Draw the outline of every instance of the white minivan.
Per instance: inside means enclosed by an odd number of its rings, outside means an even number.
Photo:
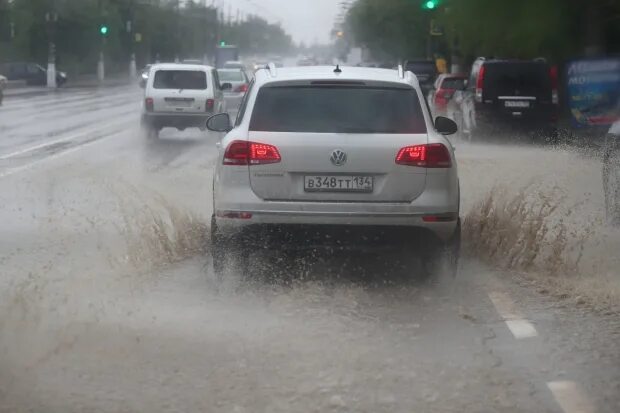
[[[143,109],[141,124],[148,137],[157,137],[161,129],[165,127],[173,127],[180,130],[192,127],[197,127],[204,131],[208,117],[216,113],[227,112],[223,91],[232,88],[230,83],[220,84],[217,72],[213,67],[202,65],[174,64],[157,64],[151,66],[145,88]]]

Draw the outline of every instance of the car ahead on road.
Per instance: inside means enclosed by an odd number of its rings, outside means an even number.
[[[448,104],[453,97],[456,91],[463,90],[467,81],[467,76],[462,74],[441,74],[437,79],[428,95],[428,102],[434,115],[439,115],[446,116],[448,107]]]
[[[140,87],[144,88],[146,87],[146,83],[148,80],[149,75],[152,64],[147,64],[140,72],[139,83]]]
[[[418,80],[419,84],[424,96],[426,97],[428,93],[432,88],[435,81],[438,75],[438,70],[435,61],[424,59],[407,60],[404,65],[404,69],[415,74]]]
[[[244,63],[240,61],[228,61],[224,63],[223,68],[224,69],[237,69],[241,70],[246,71],[246,67]]]
[[[141,121],[142,126],[148,137],[157,137],[161,129],[165,127],[172,127],[182,130],[191,127],[198,127],[204,130],[206,121],[212,114],[221,112],[226,110],[223,92],[231,88],[231,84],[221,84],[216,70],[212,67],[201,65],[177,64],[156,64],[151,67],[145,88],[143,111]]]
[[[26,84],[34,86],[42,86],[47,84],[47,70],[41,66],[35,63],[21,62],[16,62],[12,63],[8,63],[0,64],[0,73],[2,73],[10,80],[21,80],[26,82]],[[68,78],[65,72],[57,71],[56,74],[56,81],[58,86],[62,86],[67,82]]]
[[[540,59],[527,61],[521,60],[479,58],[473,63],[466,90],[463,93],[461,108],[463,131],[464,135],[470,139],[481,136],[489,136],[506,133],[523,132],[550,137],[556,132],[559,108],[557,68]]]
[[[236,111],[239,107],[244,96],[247,91],[250,81],[245,71],[238,69],[219,69],[217,70],[220,82],[231,84],[231,89],[224,92],[224,97],[227,109]]]
[[[246,271],[250,254],[266,249],[298,249],[343,248],[347,245],[354,249],[388,248],[401,252],[404,259],[409,259],[414,251],[418,251],[425,270],[434,274],[439,263],[448,263],[450,272],[455,273],[460,244],[459,181],[453,148],[445,135],[456,132],[456,124],[447,118],[439,117],[433,122],[415,76],[402,70],[323,66],[278,69],[271,65],[258,71],[246,94],[234,125],[226,113],[215,115],[206,124],[211,131],[228,132],[219,144],[220,154],[215,168],[212,231],[213,261],[216,274],[221,275],[230,261]]]
[[[605,197],[606,212],[608,220],[612,225],[620,227],[620,120],[612,125],[605,138],[603,154],[603,182]]]

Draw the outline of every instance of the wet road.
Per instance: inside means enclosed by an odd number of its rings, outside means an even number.
[[[206,132],[163,130],[160,140],[146,141],[138,131],[141,91],[136,88],[113,88],[9,97],[0,111],[0,270],[0,412],[463,412],[620,412],[620,321],[614,311],[595,311],[574,296],[565,296],[501,265],[504,251],[467,234],[469,253],[456,280],[423,281],[379,257],[326,256],[294,268],[271,262],[271,271],[281,274],[248,282],[235,273],[220,285],[212,276],[208,255],[207,223],[211,213],[210,188],[217,136]],[[473,214],[497,182],[511,181],[510,190],[526,185],[555,165],[554,189],[564,180],[577,184],[558,197],[580,214],[562,214],[562,222],[574,229],[600,209],[596,160],[579,160],[580,173],[573,176],[574,154],[542,153],[532,148],[458,146],[465,214]],[[605,261],[598,255],[606,246],[582,246],[579,265],[613,274],[617,261]],[[605,234],[605,245],[616,246],[616,233]]]

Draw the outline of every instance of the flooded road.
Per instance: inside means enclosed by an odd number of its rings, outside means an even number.
[[[325,412],[616,412],[620,410],[620,323],[613,306],[619,296],[618,233],[604,225],[599,160],[585,153],[529,147],[457,145],[461,178],[467,256],[457,279],[426,281],[393,266],[388,257],[325,256],[285,271],[285,275],[248,280],[238,273],[219,283],[210,269],[208,226],[211,210],[211,167],[215,159],[217,135],[196,131],[163,130],[160,140],[146,140],[139,132],[140,89],[112,88],[8,98],[0,111],[0,213],[3,221],[0,247],[0,412]]]

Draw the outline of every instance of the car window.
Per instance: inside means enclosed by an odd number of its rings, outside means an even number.
[[[160,69],[155,72],[153,84],[153,88],[158,89],[176,89],[199,90],[203,90],[207,89],[207,75],[204,71],[196,70],[164,70]]]
[[[465,79],[459,78],[445,78],[442,83],[441,86],[442,89],[452,89],[459,90],[463,89],[463,88],[465,84]]]
[[[221,70],[223,71],[218,71],[218,75],[221,81],[226,82],[241,82],[245,81],[245,79],[244,75],[240,70],[236,71],[237,70]]]
[[[251,121],[250,130],[257,131],[289,132],[338,133],[370,133],[397,134],[426,133],[426,126],[416,90],[376,87],[330,86],[326,87],[310,86],[279,86],[277,87],[263,87],[258,94]]]
[[[235,126],[239,126],[242,122],[246,111],[249,99],[252,94],[252,91],[255,83],[253,79],[249,85],[248,90],[245,94],[243,98],[239,109],[235,123]]]
[[[536,97],[551,96],[551,85],[549,72],[549,68],[546,64],[525,62],[510,62],[508,63],[493,63],[485,65],[484,82],[483,87],[485,99],[501,96],[534,96]]]

